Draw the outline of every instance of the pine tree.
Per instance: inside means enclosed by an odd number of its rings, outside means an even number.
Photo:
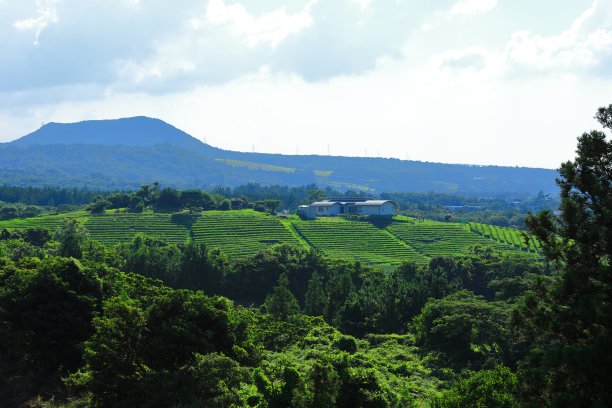
[[[305,313],[314,316],[324,316],[327,303],[327,298],[322,281],[318,274],[315,271],[308,282],[308,288],[305,297]]]
[[[533,342],[532,351],[525,362],[522,371],[525,400],[535,406],[560,406],[569,407],[612,406],[612,394],[609,387],[612,382],[612,268],[612,141],[608,141],[604,132],[593,130],[579,137],[576,159],[563,164],[559,170],[560,176],[557,182],[561,189],[561,200],[559,216],[546,212],[528,218],[527,225],[540,240],[545,254],[557,267],[558,272],[550,286],[540,282],[515,315],[513,320],[523,331],[525,338]],[[612,105],[597,111],[596,119],[608,130],[612,130]]]
[[[289,281],[287,275],[283,273],[279,277],[277,285],[266,299],[264,303],[264,309],[271,314],[274,319],[281,321],[287,321],[289,317],[300,312],[299,305],[295,297],[289,288]]]

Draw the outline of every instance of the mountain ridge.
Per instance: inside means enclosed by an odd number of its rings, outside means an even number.
[[[483,195],[534,195],[541,191],[554,194],[556,171],[536,168],[435,163],[383,158],[307,155],[284,155],[268,153],[249,153],[224,150],[207,144],[160,119],[138,116],[129,118],[84,121],[75,123],[50,123],[29,134],[10,142],[0,144],[0,183],[26,185],[94,186],[103,189],[128,188],[156,180],[168,185],[205,188],[215,185],[234,185],[247,183],[299,185],[314,184],[341,190],[352,189],[375,193],[399,191],[410,192],[425,192],[429,191]]]
[[[204,143],[198,139],[160,119],[143,116],[136,116],[116,119],[90,120],[71,123],[52,122],[45,124],[37,130],[8,143],[20,145],[80,144],[112,145],[129,146],[151,146],[159,144],[173,144],[181,147],[190,148],[208,146],[211,150],[215,148]]]

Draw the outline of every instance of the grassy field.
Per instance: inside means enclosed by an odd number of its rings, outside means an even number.
[[[396,217],[392,220],[358,221],[335,217],[304,221],[296,217],[280,218],[249,210],[235,211],[208,211],[196,216],[179,217],[164,213],[145,212],[140,214],[108,212],[100,215],[92,215],[83,211],[57,215],[42,216],[19,220],[0,221],[0,229],[22,229],[28,227],[45,227],[55,231],[66,217],[78,218],[88,230],[92,238],[107,244],[126,242],[139,232],[174,243],[183,242],[192,239],[197,242],[205,242],[209,248],[219,247],[232,259],[239,259],[249,256],[270,245],[285,243],[316,249],[330,258],[345,259],[383,267],[396,265],[404,261],[414,261],[421,264],[426,263],[431,257],[465,254],[471,245],[477,244],[491,247],[510,255],[523,256],[538,256],[539,243],[531,237],[526,241],[522,232],[511,229],[475,223],[465,224],[437,222],[428,220],[420,221],[406,217]]]

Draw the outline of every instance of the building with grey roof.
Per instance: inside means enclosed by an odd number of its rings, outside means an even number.
[[[398,205],[394,202],[390,200],[374,200],[367,198],[338,198],[315,202],[309,205],[302,205],[298,207],[298,214],[306,218],[313,219],[319,216],[336,216],[351,215],[374,216],[381,216],[390,217],[394,216]]]

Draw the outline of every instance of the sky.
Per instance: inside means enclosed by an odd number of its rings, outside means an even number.
[[[180,0],[0,0],[0,142],[14,140],[49,122],[70,122],[144,115],[159,118],[216,147],[240,151],[382,157],[449,163],[487,164],[555,168],[574,157],[577,136],[598,126],[593,117],[597,108],[612,103],[612,0],[238,0]]]

